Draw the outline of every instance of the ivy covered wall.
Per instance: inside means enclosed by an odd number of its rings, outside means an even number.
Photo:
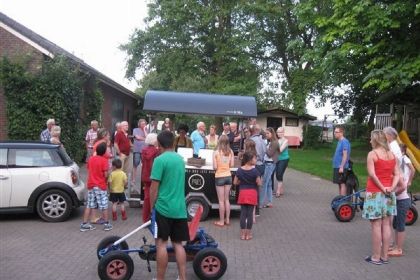
[[[70,63],[63,57],[58,57],[44,61],[39,72],[28,71],[28,66],[23,62],[10,61],[7,57],[3,57],[0,63],[0,84],[3,88],[7,103],[6,107],[8,127],[8,138],[19,140],[39,140],[40,132],[45,128],[47,119],[54,118],[56,122],[62,129],[61,139],[70,157],[79,162],[81,161],[85,152],[84,143],[84,136],[88,123],[93,119],[99,119],[103,101],[103,96],[97,86],[95,79],[91,76],[82,73],[78,67]]]

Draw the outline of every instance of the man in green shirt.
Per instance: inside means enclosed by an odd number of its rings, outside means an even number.
[[[182,280],[186,279],[186,254],[181,242],[189,240],[189,237],[185,199],[185,165],[182,157],[173,151],[174,134],[169,131],[162,131],[157,138],[161,155],[154,160],[151,175],[152,184],[151,182],[150,197],[151,209],[155,208],[157,231],[154,236],[157,248],[157,280],[164,280],[168,261],[167,246],[168,238],[170,238],[175,252],[179,273],[179,279]]]

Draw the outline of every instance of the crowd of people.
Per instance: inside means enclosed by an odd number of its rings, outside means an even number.
[[[108,203],[112,201],[112,219],[117,221],[117,207],[120,206],[122,219],[127,220],[124,204],[126,200],[125,193],[130,176],[131,184],[135,184],[137,170],[141,165],[141,183],[144,193],[144,200],[142,218],[145,223],[154,215],[158,229],[156,236],[158,267],[158,277],[163,278],[166,267],[167,256],[166,247],[168,238],[171,238],[177,257],[180,279],[185,279],[185,253],[181,242],[188,240],[187,216],[184,196],[185,166],[184,160],[176,152],[179,147],[193,148],[193,157],[199,157],[200,149],[213,149],[213,167],[215,171],[215,187],[219,204],[219,219],[213,223],[218,227],[230,226],[230,203],[229,196],[232,185],[237,185],[239,192],[237,203],[241,205],[240,222],[240,240],[249,240],[253,238],[252,229],[261,208],[273,208],[273,197],[281,197],[284,193],[283,177],[289,161],[288,143],[283,126],[276,129],[269,127],[262,131],[255,119],[251,119],[247,125],[240,130],[236,122],[224,123],[222,132],[218,136],[215,125],[211,125],[207,135],[205,122],[198,122],[196,128],[189,137],[189,127],[181,123],[175,132],[170,120],[166,118],[159,135],[155,121],[148,125],[146,119],[140,119],[137,126],[129,136],[129,127],[126,121],[117,124],[115,133],[111,135],[107,130],[99,127],[97,121],[93,121],[85,136],[88,173],[88,199],[80,231],[86,231],[95,229],[90,220],[91,214],[99,211],[104,230],[111,230],[112,226],[108,217]],[[397,131],[391,127],[387,127],[382,130],[372,130],[370,141],[372,148],[367,157],[368,177],[365,202],[362,216],[370,221],[372,234],[372,254],[364,259],[368,262],[377,265],[387,264],[389,256],[403,256],[403,245],[405,238],[405,216],[410,204],[407,190],[413,179],[414,169],[409,159],[405,154],[406,147],[397,145]],[[349,167],[351,152],[351,145],[344,135],[344,126],[335,126],[334,135],[338,142],[333,159],[333,182],[339,185],[339,194],[347,195],[346,172]],[[54,120],[50,118],[47,122],[47,128],[41,132],[40,140],[60,144],[60,127],[56,126]],[[232,181],[231,169],[234,165],[236,156],[241,162]],[[131,172],[129,160],[131,152],[133,160]],[[275,176],[277,183],[274,187]]]
[[[410,160],[405,154],[407,147],[403,144],[399,145],[397,141],[398,134],[394,127],[386,127],[382,130],[372,130],[370,138],[370,142],[372,149],[367,156],[367,165],[368,177],[366,187],[366,194],[363,208],[362,217],[370,221],[371,227],[371,233],[372,251],[371,255],[365,257],[365,261],[377,265],[387,264],[389,262],[388,257],[398,257],[403,255],[403,246],[405,238],[405,220],[407,212],[411,204],[411,199],[406,191],[411,185],[415,172],[415,170]],[[333,182],[339,185],[339,195],[348,195],[352,191],[347,189],[346,180],[346,171],[349,167],[351,148],[350,142],[344,136],[344,127],[340,126],[336,126],[334,130],[335,137],[338,141],[335,153],[333,159]]]

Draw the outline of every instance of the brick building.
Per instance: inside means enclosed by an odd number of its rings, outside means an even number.
[[[29,58],[29,66],[31,71],[37,71],[40,67],[43,61],[61,55],[66,57],[79,66],[80,70],[88,74],[90,78],[84,86],[89,88],[89,83],[96,80],[99,88],[103,94],[104,100],[101,117],[102,126],[113,130],[116,121],[127,120],[131,123],[136,125],[134,118],[135,107],[138,107],[140,99],[131,91],[104,75],[75,56],[39,35],[0,12],[0,59],[5,56],[12,60],[21,58],[22,57]],[[8,139],[7,128],[6,101],[4,93],[4,89],[0,86],[0,140]],[[80,118],[85,118],[82,114]]]

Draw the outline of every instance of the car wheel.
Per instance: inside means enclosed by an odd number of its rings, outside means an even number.
[[[37,201],[37,212],[40,217],[44,220],[48,222],[61,222],[66,220],[69,216],[71,212],[72,208],[71,200],[69,195],[66,192],[59,190],[54,189],[46,191],[40,195]]]
[[[98,274],[100,279],[105,280],[116,280],[114,279],[122,280],[126,280],[130,279],[134,271],[134,266],[132,258],[127,254],[120,251],[113,251],[101,258],[98,265]]]
[[[194,258],[193,263],[193,268],[195,273],[198,277],[200,279],[214,280],[218,279],[222,277],[226,271],[227,267],[227,261],[226,257],[222,251],[216,248],[204,248],[198,252]]]
[[[205,200],[204,198],[197,196],[191,196],[186,200],[187,212],[189,221],[190,220],[194,217],[197,210],[199,206],[202,206],[203,210],[203,212],[200,221],[204,221],[207,217],[209,212],[209,206]]]
[[[107,248],[109,250],[104,253],[106,254],[112,251],[119,250],[128,250],[128,243],[125,241],[123,241],[113,248],[110,248],[113,243],[121,238],[122,237],[116,236],[109,236],[104,238],[100,241],[100,242],[97,247],[97,255],[98,259],[101,259],[102,258],[101,253],[102,255],[101,251]]]

